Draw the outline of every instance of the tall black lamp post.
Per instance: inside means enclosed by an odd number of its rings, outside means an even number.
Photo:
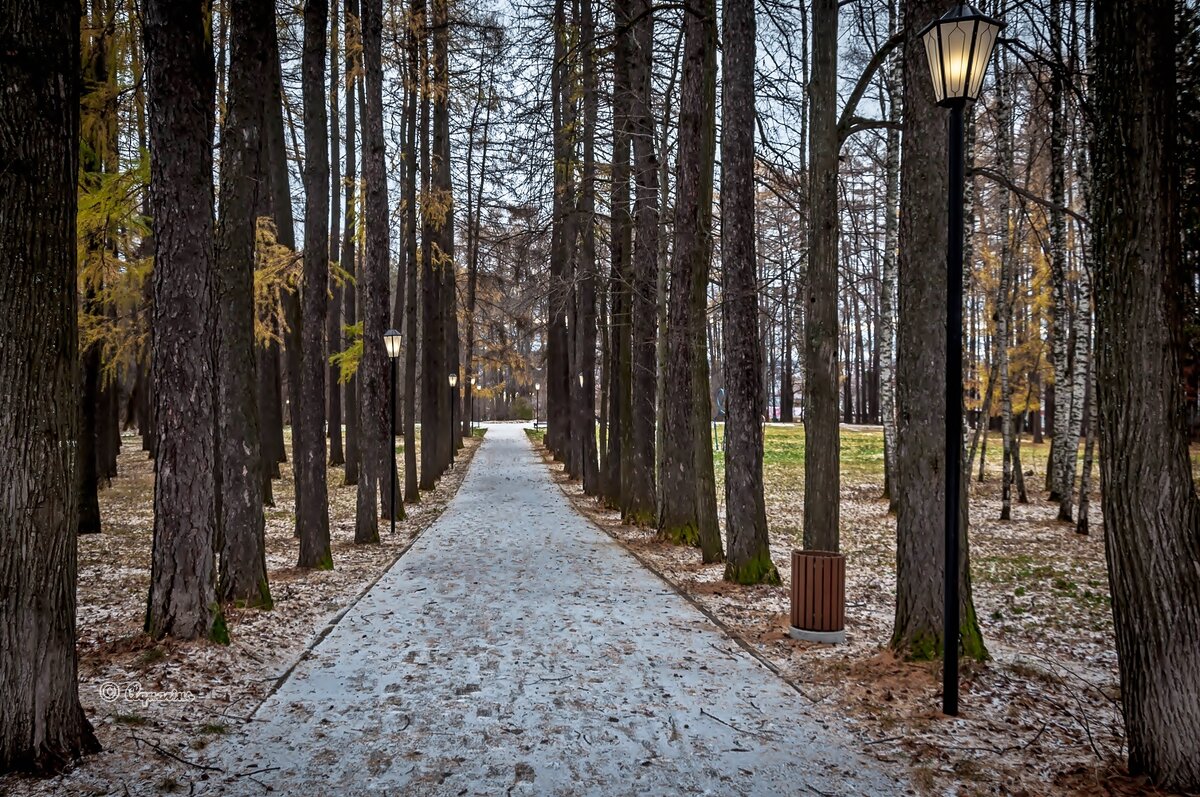
[[[390,329],[385,332],[384,337],[386,352],[390,362],[390,412],[391,434],[390,443],[391,457],[390,484],[391,482],[390,500],[391,532],[395,534],[398,486],[396,444],[397,419],[396,414],[396,389],[398,374],[398,361],[401,351],[401,345],[402,337],[400,332],[394,329]]]
[[[920,32],[925,47],[937,104],[949,108],[949,219],[947,265],[946,379],[945,392],[945,505],[943,714],[958,714],[960,624],[959,595],[960,527],[960,503],[962,448],[962,355],[964,139],[964,108],[978,97],[990,57],[1003,23],[985,15],[966,3],[959,3]]]
[[[450,426],[451,430],[450,445],[450,464],[452,468],[455,461],[455,453],[457,446],[455,441],[456,427],[455,411],[456,405],[456,388],[458,380],[458,374],[452,371],[448,376],[448,380],[450,388],[450,416],[451,422]]]
[[[540,383],[535,383],[535,429],[539,427],[540,419]]]
[[[469,411],[470,415],[469,420],[469,428],[473,431],[475,427],[475,389],[477,385],[476,376],[472,375],[467,379],[471,388],[471,399]]]

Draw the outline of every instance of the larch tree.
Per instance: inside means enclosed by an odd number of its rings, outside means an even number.
[[[632,92],[629,60],[631,55],[630,0],[613,0],[614,25],[612,99],[612,152],[610,210],[610,262],[609,293],[610,297],[609,354],[610,362],[607,377],[608,403],[606,449],[603,472],[603,494],[609,508],[619,509],[625,505],[625,487],[632,449],[630,420],[631,408],[631,333],[630,326],[632,231],[630,204],[630,168],[631,146],[630,124]]]
[[[940,0],[909,0],[905,8],[904,80],[898,275],[897,386],[897,534],[897,592],[892,647],[907,657],[926,659],[941,656],[943,632],[944,488],[945,440],[939,419],[945,414],[948,178],[946,113],[935,105],[924,45],[916,34],[925,24],[946,12]],[[963,654],[974,659],[987,657],[974,609],[969,573],[967,477],[964,469],[960,525],[960,643]]]
[[[581,224],[578,259],[577,344],[576,354],[577,372],[581,377],[575,430],[581,460],[580,475],[585,493],[589,495],[600,495],[600,479],[595,420],[597,321],[597,282],[595,201],[597,172],[595,145],[599,101],[596,83],[596,45],[593,0],[581,0],[581,75],[583,99],[583,157],[579,212]]]
[[[717,513],[712,450],[706,334],[707,290],[712,250],[712,214],[716,103],[716,5],[700,0],[688,4],[684,17],[685,36],[679,112],[679,152],[677,162],[674,243],[671,252],[668,321],[664,333],[667,339],[666,383],[679,388],[664,404],[663,465],[660,474],[659,534],[672,542],[701,546],[705,563],[723,560]]]
[[[303,168],[305,203],[303,274],[301,282],[300,355],[298,403],[293,405],[293,462],[296,479],[296,533],[300,540],[298,565],[302,567],[329,569],[332,565],[326,461],[325,410],[327,365],[325,340],[328,311],[329,269],[329,159],[325,74],[328,36],[328,0],[306,0],[304,7],[304,40],[302,58],[302,83],[305,153]]]
[[[333,0],[330,10],[329,69],[330,190],[331,213],[329,231],[329,261],[340,265],[341,194],[342,190],[339,103],[339,43],[339,10],[337,0]],[[336,364],[330,363],[327,375],[327,391],[329,458],[329,465],[344,465],[345,459],[343,446],[341,369]],[[327,352],[332,355],[342,351],[342,300],[346,288],[353,289],[339,274],[336,279],[331,279],[326,338]]]
[[[0,308],[5,319],[0,348],[0,436],[3,451],[0,510],[0,670],[0,771],[55,772],[99,746],[79,701],[76,641],[76,549],[78,452],[72,444],[79,434],[76,227],[79,132],[80,3],[70,1],[6,0],[0,4],[0,53],[0,86],[0,141],[4,142],[0,178],[0,259],[9,271],[0,285]]]
[[[623,516],[630,522],[649,526],[655,521],[657,492],[655,474],[657,339],[657,294],[659,215],[658,158],[654,142],[654,120],[652,106],[652,79],[654,28],[654,12],[648,0],[633,0],[629,14],[632,31],[630,54],[630,131],[634,155],[633,179],[635,186],[634,221],[635,234],[631,265],[631,414],[629,419],[630,467],[625,475]]]
[[[1130,770],[1147,775],[1163,788],[1185,792],[1200,790],[1200,625],[1200,506],[1190,464],[1181,373],[1182,343],[1180,245],[1176,130],[1175,2],[1168,0],[1137,3],[1103,3],[1096,5],[1094,67],[1094,180],[1091,199],[1096,308],[1096,366],[1104,527]]]
[[[153,414],[156,438],[153,545],[146,631],[155,639],[168,635],[184,639],[207,637],[227,641],[225,624],[216,599],[215,535],[217,531],[214,336],[215,332],[213,234],[213,140],[215,80],[212,49],[208,40],[207,2],[148,0],[143,13],[151,159],[150,204],[156,250],[153,278],[152,355]]]
[[[266,154],[263,127],[270,54],[268,39],[275,20],[272,0],[229,0],[230,21],[228,96],[222,141],[220,215],[215,239],[217,420],[218,536],[222,542],[218,586],[219,599],[266,607],[271,605],[265,559],[263,490],[255,347],[254,264],[260,191],[265,191]]]
[[[761,421],[764,409],[763,350],[759,327],[754,199],[755,33],[756,28],[754,0],[725,0],[723,8],[723,90],[721,146],[722,276],[727,404],[725,471],[726,525],[728,552],[725,579],[739,583],[779,583],[779,575],[770,557],[763,479],[763,427]]]
[[[366,115],[363,120],[363,158],[365,241],[363,264],[358,279],[358,303],[363,325],[363,352],[358,371],[362,470],[357,493],[356,542],[378,542],[380,507],[391,511],[389,475],[390,463],[386,446],[391,442],[387,412],[390,408],[387,386],[388,370],[384,338],[389,318],[389,272],[390,250],[383,116],[382,21],[382,0],[361,0],[362,21],[361,30],[365,85]],[[397,499],[394,507],[398,517],[403,517],[402,502]]]
[[[346,162],[344,180],[345,216],[340,265],[347,276],[348,283],[342,290],[342,310],[345,328],[353,327],[357,321],[357,299],[356,295],[359,188],[357,112],[358,108],[361,64],[361,49],[358,0],[345,0],[345,42],[344,77],[346,93]],[[344,458],[344,484],[350,486],[358,484],[360,469],[358,378],[353,375],[344,382],[343,407],[346,428]]]
[[[838,359],[838,155],[840,147],[837,117],[838,0],[813,0],[813,59],[809,127],[811,156],[809,242],[805,336],[805,425],[804,548],[811,550],[838,551],[840,531],[840,432],[838,415],[840,374]]]
[[[407,88],[405,157],[408,161],[407,180],[404,186],[404,243],[408,273],[405,286],[405,310],[403,334],[408,343],[404,348],[404,494],[404,502],[414,503],[420,501],[416,449],[417,338],[417,297],[420,257],[417,241],[417,190],[423,170],[418,154],[417,112],[420,98],[424,91],[423,50],[424,0],[412,0],[406,35],[408,80]]]

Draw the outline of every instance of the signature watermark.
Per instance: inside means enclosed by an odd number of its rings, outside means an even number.
[[[122,699],[127,702],[140,704],[144,708],[153,703],[193,703],[200,697],[193,692],[180,690],[161,690],[155,691],[143,689],[140,683],[136,682],[120,683],[110,681],[102,683],[99,689],[99,695],[104,702],[115,702]]]

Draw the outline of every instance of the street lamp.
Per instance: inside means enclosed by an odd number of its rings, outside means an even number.
[[[471,388],[471,401],[469,422],[469,426],[473,431],[475,424],[475,401],[476,397],[475,392],[475,388],[477,383],[474,375],[468,376],[468,383]]]
[[[540,383],[535,383],[535,429],[539,427],[540,417]]]
[[[390,481],[391,483],[390,500],[391,532],[395,535],[396,525],[398,481],[397,473],[396,438],[396,387],[398,375],[398,361],[401,349],[402,336],[400,332],[394,329],[389,329],[384,334],[385,349],[390,362],[390,385],[391,461]]]
[[[964,139],[964,110],[967,102],[977,99],[991,54],[1004,23],[989,17],[966,3],[959,3],[921,31],[937,104],[949,108],[949,222],[947,256],[947,295],[945,415],[945,479],[943,714],[958,715],[960,618],[959,605],[959,551],[962,438],[962,355]]]
[[[455,391],[458,380],[457,372],[451,372],[448,376],[448,380],[450,388],[450,427],[451,431],[450,444],[450,462],[451,468],[454,464],[456,447],[454,443],[455,423],[454,415],[455,401]]]

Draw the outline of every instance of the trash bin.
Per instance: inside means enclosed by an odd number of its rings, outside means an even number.
[[[791,588],[790,635],[801,640],[830,644],[845,642],[845,557],[837,552],[793,550],[791,560]]]

